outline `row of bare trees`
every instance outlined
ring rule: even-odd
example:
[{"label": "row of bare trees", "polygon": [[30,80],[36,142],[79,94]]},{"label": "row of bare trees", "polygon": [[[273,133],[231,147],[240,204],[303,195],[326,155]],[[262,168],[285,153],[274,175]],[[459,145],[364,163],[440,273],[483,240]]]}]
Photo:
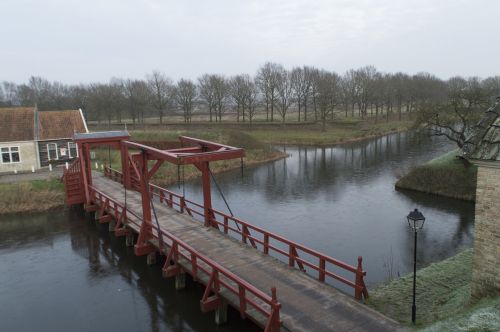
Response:
[{"label": "row of bare trees", "polygon": [[[51,82],[40,77],[31,77],[26,84],[16,84],[4,81],[0,86],[0,106],[24,105],[29,106],[37,104],[40,110],[52,110],[74,108],[82,108],[88,119],[100,122],[121,122],[126,119],[136,123],[143,123],[145,118],[153,117],[163,124],[165,117],[180,115],[186,123],[192,122],[193,114],[206,115],[207,121],[222,121],[225,114],[231,114],[231,118],[244,122],[252,122],[258,113],[264,121],[286,121],[292,112],[296,121],[321,121],[324,127],[328,120],[336,116],[387,118],[394,113],[401,119],[403,113],[419,111],[420,119],[422,115],[440,125],[434,115],[428,115],[440,105],[444,107],[452,98],[455,90],[473,86],[484,104],[500,93],[500,76],[484,79],[455,77],[445,81],[427,73],[412,75],[401,73],[382,73],[372,66],[349,70],[342,75],[336,73],[307,66],[286,69],[281,64],[269,62],[261,66],[254,76],[243,74],[228,77],[217,74],[204,74],[195,81],[188,79],[181,79],[175,82],[160,71],[154,71],[143,79],[129,79],[113,78],[109,82],[74,85]],[[444,121],[442,114],[439,121]]]}]

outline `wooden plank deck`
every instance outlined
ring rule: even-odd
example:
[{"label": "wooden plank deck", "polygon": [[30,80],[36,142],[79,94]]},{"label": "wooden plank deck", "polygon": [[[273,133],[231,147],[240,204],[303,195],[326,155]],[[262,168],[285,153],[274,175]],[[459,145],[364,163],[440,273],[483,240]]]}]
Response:
[{"label": "wooden plank deck", "polygon": [[[403,329],[393,321],[327,284],[322,283],[276,259],[236,240],[213,228],[208,228],[188,215],[180,213],[158,202],[155,206],[160,226],[194,248],[261,290],[268,293],[273,286],[277,287],[278,300],[282,306],[280,312],[284,330],[301,331],[394,331]],[[125,204],[124,191],[122,185],[109,179],[98,173],[93,173],[93,186],[121,204]],[[127,190],[127,209],[138,215],[142,215],[141,195],[135,191]],[[247,314],[257,321],[261,318],[250,310]],[[229,294],[227,300],[231,302]]]}]

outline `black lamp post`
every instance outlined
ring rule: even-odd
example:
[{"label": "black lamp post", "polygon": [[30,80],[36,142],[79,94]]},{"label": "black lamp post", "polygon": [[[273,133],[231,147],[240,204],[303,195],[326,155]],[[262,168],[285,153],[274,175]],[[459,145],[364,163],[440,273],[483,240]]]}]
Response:
[{"label": "black lamp post", "polygon": [[416,299],[415,301],[416,293],[416,269],[417,247],[417,234],[423,227],[425,222],[425,218],[421,212],[415,209],[409,213],[407,217],[408,224],[414,232],[414,263],[413,286],[413,293],[412,316],[412,321],[415,325],[416,315]]}]

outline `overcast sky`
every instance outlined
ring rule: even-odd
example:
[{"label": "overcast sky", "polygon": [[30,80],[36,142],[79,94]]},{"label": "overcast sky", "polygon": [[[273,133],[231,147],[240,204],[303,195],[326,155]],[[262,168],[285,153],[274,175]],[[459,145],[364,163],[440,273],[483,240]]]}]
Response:
[{"label": "overcast sky", "polygon": [[280,62],[289,68],[298,65],[310,65],[342,73],[348,69],[372,64],[384,72],[404,71],[411,74],[426,70],[442,78],[458,75],[483,77],[500,74],[500,1],[473,0],[469,1],[451,0],[356,0],[293,1],[195,0],[164,1],[160,0],[37,0],[0,0],[0,79],[24,83],[32,75],[69,83],[108,81],[111,77],[140,78],[154,69],[161,70],[174,79],[182,77],[195,78],[204,73],[220,73],[230,75],[238,73],[253,73],[266,61]]}]

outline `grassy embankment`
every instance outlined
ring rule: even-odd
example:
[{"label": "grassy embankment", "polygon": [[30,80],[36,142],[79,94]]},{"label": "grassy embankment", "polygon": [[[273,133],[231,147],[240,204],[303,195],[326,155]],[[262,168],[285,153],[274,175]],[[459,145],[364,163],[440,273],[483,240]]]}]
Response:
[{"label": "grassy embankment", "polygon": [[477,167],[462,160],[456,157],[459,151],[454,150],[442,156],[441,156],[411,170],[408,174],[397,181],[396,188],[413,190],[455,198],[464,200],[475,201],[475,195],[477,172]]},{"label": "grassy embankment", "polygon": [[[167,125],[163,126],[154,125],[143,130],[131,130],[132,140],[149,143],[154,146],[159,143],[161,149],[162,143],[177,141],[178,136],[185,135],[214,141],[229,145],[246,148],[246,156],[243,164],[246,167],[282,158],[286,155],[270,147],[268,143],[281,144],[306,144],[310,145],[333,144],[357,140],[405,130],[411,127],[412,121],[381,121],[377,122],[372,119],[340,119],[328,123],[326,131],[321,131],[321,124],[311,123],[289,123],[285,125],[277,123],[262,123],[250,126],[249,124],[225,123],[220,124],[196,123],[187,126],[177,123],[171,126]],[[45,211],[63,204],[63,185],[54,179],[0,185],[0,214],[23,212],[34,212]],[[165,163],[156,174],[153,181],[161,185],[171,184],[178,180],[178,171],[177,166]],[[229,160],[212,163],[212,170],[216,173],[240,167],[240,160]],[[199,171],[191,166],[185,166],[184,171],[184,179],[188,180],[199,176]],[[98,164],[108,163],[108,149],[101,149],[96,152]],[[121,169],[119,153],[111,151],[111,163],[114,168]],[[91,127],[91,130],[106,130],[107,128]]]},{"label": "grassy embankment", "polygon": [[6,214],[23,212],[27,213],[32,212],[40,212],[49,210],[60,206],[64,204],[64,191],[62,182],[57,178],[53,178],[48,180],[36,180],[14,183],[4,183],[0,184],[0,214]]},{"label": "grassy embankment", "polygon": [[[217,142],[228,145],[244,148],[246,153],[244,160],[244,167],[251,166],[285,157],[286,154],[272,148],[267,144],[261,143],[244,133],[231,130],[206,130],[200,129],[195,131],[191,130],[161,131],[157,130],[143,131],[131,131],[132,139],[136,141],[160,148],[165,148],[161,145],[166,142],[178,142],[178,136],[184,135]],[[184,172],[184,180],[188,180],[200,176],[200,172],[193,166],[185,166],[183,171],[175,165],[168,163],[164,163],[159,169],[153,178],[153,182],[162,185],[171,184],[177,181],[179,176]],[[241,167],[241,161],[239,160],[226,160],[211,163],[211,168],[214,174]],[[96,155],[98,163],[108,164],[109,155],[107,149],[101,149]],[[116,169],[121,169],[120,156],[118,152],[111,152],[111,166]]]},{"label": "grassy embankment", "polygon": [[382,121],[376,122],[372,119],[367,120],[353,119],[348,118],[334,121],[329,123],[325,131],[321,131],[321,124],[300,125],[288,124],[280,128],[260,126],[246,132],[250,135],[261,142],[277,144],[306,145],[328,145],[351,142],[384,135],[408,130],[413,126],[413,122],[408,120],[386,122]]},{"label": "grassy embankment", "polygon": [[[244,162],[245,167],[256,164],[281,158],[286,155],[271,148],[267,144],[289,144],[322,145],[333,144],[364,139],[394,132],[404,131],[412,127],[412,122],[407,120],[384,122],[376,122],[372,119],[367,120],[351,119],[342,119],[335,121],[329,122],[326,131],[321,131],[321,124],[311,123],[288,123],[284,125],[277,123],[262,123],[258,125],[249,126],[249,124],[233,123],[193,123],[189,125],[175,124],[160,126],[156,125],[143,128],[143,130],[130,130],[132,139],[152,145],[163,142],[175,142],[180,135],[190,136],[218,142],[229,145],[246,148],[246,155]],[[174,165],[164,164],[152,180],[161,185],[169,184],[178,181],[178,168]],[[212,170],[217,173],[240,167],[240,160],[229,160],[212,163]],[[199,171],[190,165],[184,168],[185,180],[199,176]],[[114,168],[120,168],[119,154],[112,154],[111,163]],[[101,162],[108,163],[107,151],[102,151],[97,155]]]},{"label": "grassy embankment", "polygon": [[[417,271],[417,294],[416,298],[417,310],[417,323],[415,327],[427,331],[498,331],[500,327],[500,297],[486,298],[476,303],[471,303],[470,294],[470,287],[472,267],[472,249],[468,249],[455,256]],[[381,285],[371,291],[367,304],[377,310],[407,326],[411,326],[411,312],[413,275],[410,274],[386,284]]]},{"label": "grassy embankment", "polygon": [[[256,122],[252,124],[239,122],[224,122],[220,123],[200,122],[193,122],[187,125],[180,122],[169,122],[162,125],[149,123],[143,124],[127,124],[132,133],[140,133],[159,132],[172,139],[176,139],[175,133],[189,133],[195,136],[206,136],[213,137],[228,131],[234,131],[247,134],[252,138],[262,143],[300,145],[329,145],[360,140],[397,132],[405,131],[413,127],[414,121],[407,119],[400,120],[392,119],[388,122],[380,119],[368,118],[363,119],[357,118],[339,118],[327,123],[325,132],[320,123],[310,122],[288,122],[284,124],[279,122]],[[97,130],[123,129],[124,124],[112,124],[111,126],[105,125],[93,125],[90,129]]]}]

